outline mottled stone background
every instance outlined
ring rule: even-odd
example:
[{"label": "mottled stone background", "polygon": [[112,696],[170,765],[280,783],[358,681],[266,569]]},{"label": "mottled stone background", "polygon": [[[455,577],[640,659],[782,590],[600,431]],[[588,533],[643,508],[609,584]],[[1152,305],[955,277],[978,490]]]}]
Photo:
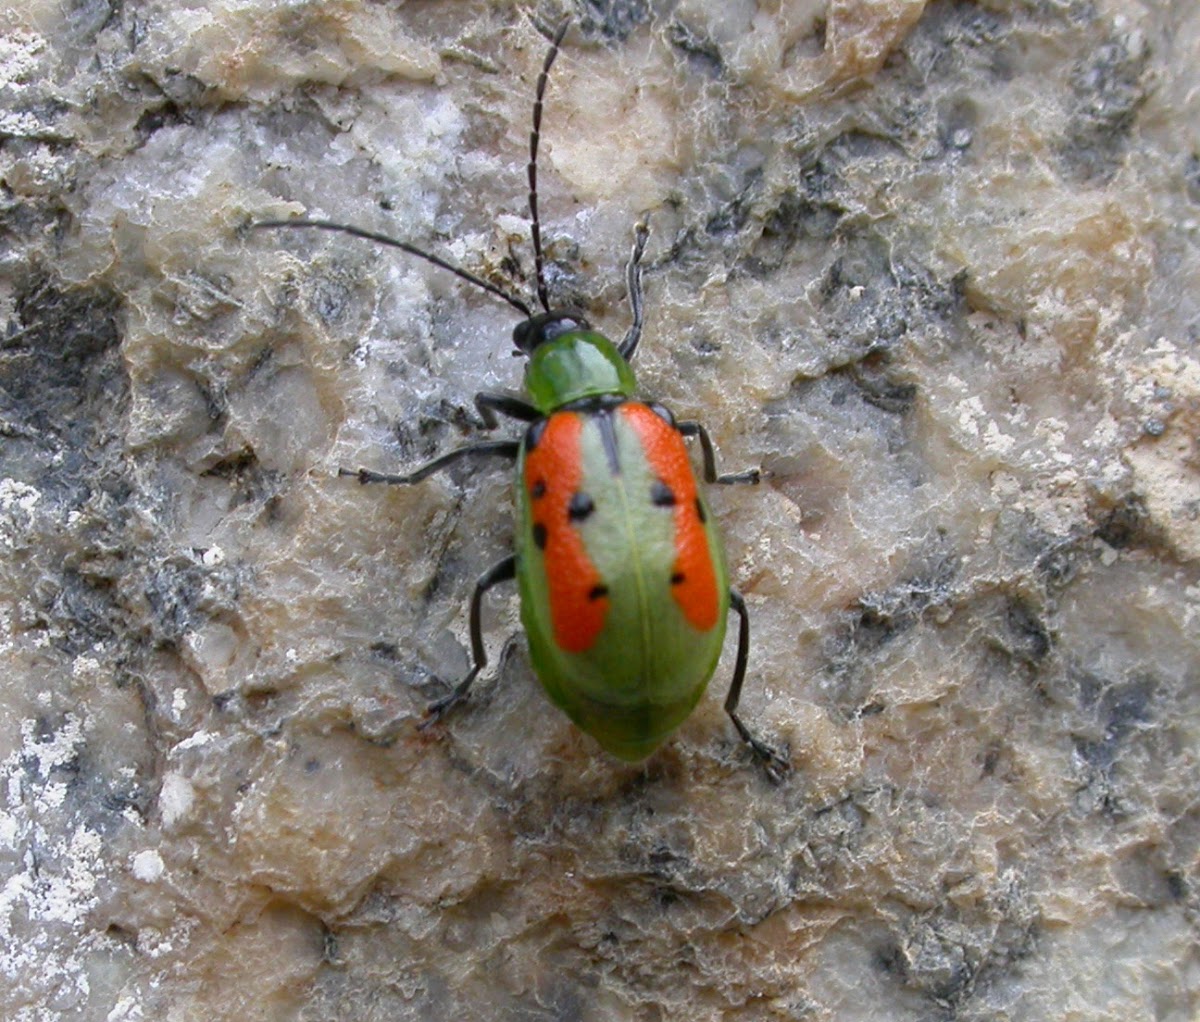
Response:
[{"label": "mottled stone background", "polygon": [[524,163],[534,79],[561,8],[468,0],[11,0],[0,12],[0,657],[0,1017],[14,1022],[180,1020],[1142,1020],[1189,1022],[1200,1010],[1200,692],[1200,6],[1192,0],[581,0],[549,90],[542,175],[552,294],[618,336],[628,324],[621,270],[636,219],[649,215],[648,324],[638,367],[646,393],[708,423],[729,469],[762,465],[768,481],[712,495],[755,626],[744,716],[792,757],[793,775],[774,786],[750,763],[720,708],[732,649],[699,711],[644,768],[616,764],[547,704],[531,674],[510,594],[489,599],[486,631],[499,668],[441,730],[417,733],[422,712],[467,666],[465,606],[474,578],[512,542],[505,473],[457,471],[414,488],[362,488],[333,474],[342,465],[398,470],[474,437],[471,393],[518,384],[511,309],[428,265],[344,236],[246,231],[254,218],[309,213],[388,231],[529,293]]}]

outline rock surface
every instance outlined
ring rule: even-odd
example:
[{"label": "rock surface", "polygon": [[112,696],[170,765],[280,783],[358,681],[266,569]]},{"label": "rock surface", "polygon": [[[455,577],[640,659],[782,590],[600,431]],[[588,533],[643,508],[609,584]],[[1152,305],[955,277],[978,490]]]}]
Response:
[{"label": "rock surface", "polygon": [[309,214],[391,233],[523,294],[532,293],[524,172],[534,83],[561,7],[469,2],[25,0],[0,11],[0,619],[0,1016],[8,1020],[624,1020],[1193,1019],[1200,1010],[1200,133],[1200,8],[1190,0],[792,0],[583,0],[550,83],[543,128],[540,193],[551,295],[618,337],[628,322],[622,270],[636,220],[648,216],[647,327],[637,368],[646,393],[710,427],[725,467],[763,466],[765,483],[711,494],[755,629],[743,716],[790,755],[794,773],[775,786],[753,767],[720,708],[733,650],[689,723],[643,767],[615,763],[546,702],[531,673],[511,596],[490,597],[484,618],[496,668],[439,730],[415,725],[468,663],[465,605],[477,574],[511,548],[508,482],[503,470],[455,471],[412,488],[364,488],[334,475],[340,465],[398,471],[475,437],[473,392],[519,385],[510,308],[432,266],[342,235],[247,230],[254,219]]}]

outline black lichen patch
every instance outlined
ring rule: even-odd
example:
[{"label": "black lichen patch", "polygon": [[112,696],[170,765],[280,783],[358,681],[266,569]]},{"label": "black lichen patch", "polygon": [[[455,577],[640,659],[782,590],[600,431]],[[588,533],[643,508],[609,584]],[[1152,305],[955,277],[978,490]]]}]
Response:
[{"label": "black lichen patch", "polygon": [[945,281],[914,260],[897,257],[886,239],[869,231],[848,239],[819,284],[818,309],[828,335],[839,338],[843,353],[838,361],[849,361],[894,348],[911,333],[932,327],[953,326],[965,312],[964,290],[967,276],[961,272]]},{"label": "black lichen patch", "polygon": [[139,587],[149,613],[145,618],[149,632],[147,638],[157,646],[174,647],[191,631],[203,621],[234,606],[237,596],[235,575],[217,573],[205,567],[196,559],[180,555],[158,561],[145,574]]},{"label": "black lichen patch", "polygon": [[1119,775],[1121,759],[1136,736],[1163,714],[1164,708],[1154,704],[1160,686],[1152,676],[1146,675],[1112,678],[1084,669],[1074,669],[1068,680],[1074,682],[1078,706],[1078,719],[1072,730],[1072,739],[1081,771],[1081,795],[1085,795],[1093,808],[1113,817],[1120,817],[1126,812]]},{"label": "black lichen patch", "polygon": [[138,119],[134,129],[140,141],[145,144],[155,132],[166,128],[192,124],[194,120],[189,111],[167,98],[164,102],[152,107],[147,107]]},{"label": "black lichen patch", "polygon": [[1011,75],[1012,23],[1011,19],[975,3],[943,2],[931,3],[900,49],[896,61],[903,61],[911,77],[921,83],[967,77],[969,72],[981,73],[987,77],[1006,81]]},{"label": "black lichen patch", "polygon": [[67,569],[56,575],[43,576],[35,585],[34,592],[38,612],[37,623],[46,628],[52,646],[67,655],[76,656],[89,650],[98,644],[109,642],[122,632],[125,619],[113,578],[93,572],[84,573],[76,569]]},{"label": "black lichen patch", "polygon": [[18,319],[7,326],[0,365],[0,416],[16,439],[37,439],[42,450],[87,449],[111,436],[127,404],[129,382],[117,350],[119,301],[113,293],[105,288],[64,290],[45,277],[35,279],[18,295],[15,305]]},{"label": "black lichen patch", "polygon": [[1087,60],[1076,65],[1070,75],[1071,98],[1068,124],[1060,148],[1060,156],[1069,175],[1078,180],[1093,183],[1102,183],[1111,179],[1120,167],[1139,110],[1149,96],[1148,70],[1150,51],[1144,40],[1129,36],[1112,40],[1098,47]]},{"label": "black lichen patch", "polygon": [[996,641],[997,645],[1014,660],[1030,666],[1039,664],[1049,655],[1054,643],[1053,635],[1042,611],[1029,599],[1014,595],[1007,600],[1003,620],[1003,633]]},{"label": "black lichen patch", "polygon": [[219,459],[200,474],[205,477],[220,479],[226,482],[230,489],[229,504],[231,508],[248,505],[261,507],[266,521],[273,520],[278,510],[280,492],[284,485],[283,476],[279,472],[267,469],[249,446],[245,446]]},{"label": "black lichen patch", "polygon": [[891,941],[879,949],[877,961],[883,971],[944,1009],[953,1011],[969,1003],[981,988],[1009,972],[1033,952],[1037,933],[1037,912],[1029,899],[1014,891],[998,891],[994,896],[965,910],[948,910],[934,915],[913,917]]},{"label": "black lichen patch", "polygon": [[395,422],[391,427],[392,438],[396,448],[397,459],[400,464],[411,467],[444,453],[447,448],[469,434],[480,425],[469,408],[444,398],[424,404],[415,416]]},{"label": "black lichen patch", "polygon": [[718,43],[710,36],[680,20],[673,20],[667,30],[667,37],[672,45],[686,56],[692,69],[707,76],[719,77],[724,68],[724,61]]},{"label": "black lichen patch", "polygon": [[902,130],[852,128],[827,141],[817,141],[810,126],[800,125],[796,130],[798,137],[792,144],[797,165],[792,181],[765,192],[758,172],[749,174],[742,192],[707,223],[708,234],[741,230],[753,221],[759,233],[740,263],[745,271],[757,277],[768,276],[790,262],[818,259],[845,230],[846,215],[860,204],[860,177],[867,176],[888,179],[904,172],[914,162],[901,143]]},{"label": "black lichen patch", "polygon": [[862,401],[871,406],[891,415],[908,416],[915,406],[918,391],[916,384],[902,381],[894,366],[885,358],[870,356],[840,372],[844,374],[857,390]]},{"label": "black lichen patch", "polygon": [[[834,234],[844,212],[836,203],[823,201],[799,187],[788,187],[776,196],[772,205],[764,211],[759,236],[745,260],[745,268],[755,276],[765,276],[782,266],[798,244],[811,241],[828,241]],[[743,212],[735,206],[730,215]],[[733,226],[741,226],[736,219],[732,219]]]},{"label": "black lichen patch", "polygon": [[117,552],[133,489],[124,460],[123,432],[130,384],[119,352],[118,299],[107,289],[64,289],[47,276],[33,276],[16,295],[16,320],[7,327],[4,349],[0,356],[0,417],[8,437],[0,449],[0,472],[35,489],[40,496],[21,542],[26,556],[10,568],[24,575],[22,582],[10,574],[7,583],[24,587],[33,595],[31,627],[44,630],[52,648],[73,656],[124,635],[124,617],[118,583],[125,569]]},{"label": "black lichen patch", "polygon": [[1079,537],[1071,533],[1054,533],[1047,530],[1032,513],[1006,508],[999,513],[993,535],[993,545],[1011,570],[1028,574],[1040,590],[1050,593],[1060,591],[1071,583],[1077,575],[1081,556]]},{"label": "black lichen patch", "polygon": [[585,36],[616,42],[623,42],[637,29],[651,19],[650,0],[580,0],[578,19],[580,29]]},{"label": "black lichen patch", "polygon": [[1128,494],[1115,502],[1099,499],[1089,509],[1089,516],[1094,524],[1094,535],[1113,548],[1123,550],[1138,547],[1151,547],[1157,544],[1160,538],[1158,529],[1154,524],[1143,499],[1137,494]]},{"label": "black lichen patch", "polygon": [[[755,169],[746,173],[740,188],[732,197],[727,199],[709,214],[704,224],[704,236],[713,238],[736,237],[750,222],[761,188],[761,172]],[[679,255],[681,246],[686,248],[685,239],[677,239],[669,258],[674,258]],[[694,236],[688,236],[688,240],[695,240]]]},{"label": "black lichen patch", "polygon": [[834,671],[853,671],[859,660],[878,651],[915,626],[929,608],[947,603],[953,598],[952,585],[959,572],[958,558],[943,550],[940,557],[933,559],[926,570],[912,574],[885,591],[864,593],[846,613],[832,640],[829,656]]}]

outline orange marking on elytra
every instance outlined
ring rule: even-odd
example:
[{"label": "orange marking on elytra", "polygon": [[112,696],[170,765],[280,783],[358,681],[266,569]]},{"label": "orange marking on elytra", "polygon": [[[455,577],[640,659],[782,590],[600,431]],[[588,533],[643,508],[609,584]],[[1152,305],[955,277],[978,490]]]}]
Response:
[{"label": "orange marking on elytra", "polygon": [[698,509],[698,489],[685,444],[679,432],[647,406],[636,402],[621,405],[621,413],[638,434],[647,460],[658,477],[674,495],[675,552],[676,556],[672,571],[672,595],[689,623],[700,631],[707,631],[717,623],[720,609],[715,570],[708,543],[706,530]]},{"label": "orange marking on elytra", "polygon": [[524,480],[535,530],[544,530],[544,563],[555,642],[566,652],[581,653],[591,647],[603,626],[609,606],[608,595],[593,595],[603,582],[591,560],[579,531],[569,518],[569,505],[582,480],[583,471],[580,441],[584,420],[576,413],[560,412],[550,416],[536,445],[525,458]]}]

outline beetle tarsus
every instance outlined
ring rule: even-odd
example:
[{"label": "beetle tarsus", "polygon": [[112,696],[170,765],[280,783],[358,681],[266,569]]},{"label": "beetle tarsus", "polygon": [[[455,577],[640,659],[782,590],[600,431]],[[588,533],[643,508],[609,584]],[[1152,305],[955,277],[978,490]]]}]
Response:
[{"label": "beetle tarsus", "polygon": [[789,759],[764,742],[754,736],[736,714],[730,711],[729,715],[743,741],[748,745],[755,759],[773,783],[780,783],[792,772],[792,765]]},{"label": "beetle tarsus", "polygon": [[738,473],[725,474],[717,477],[713,482],[720,485],[744,484],[757,485],[761,482],[762,472],[757,468]]},{"label": "beetle tarsus", "polygon": [[464,680],[457,685],[451,693],[444,697],[435,701],[428,706],[424,718],[417,726],[419,731],[425,731],[437,724],[452,710],[465,699],[471,686],[483,665],[481,664],[471,670]]},{"label": "beetle tarsus", "polygon": [[337,474],[340,477],[355,477],[361,485],[372,483],[406,484],[411,481],[408,476],[392,475],[377,472],[363,468],[355,469],[350,469],[339,467]]}]

